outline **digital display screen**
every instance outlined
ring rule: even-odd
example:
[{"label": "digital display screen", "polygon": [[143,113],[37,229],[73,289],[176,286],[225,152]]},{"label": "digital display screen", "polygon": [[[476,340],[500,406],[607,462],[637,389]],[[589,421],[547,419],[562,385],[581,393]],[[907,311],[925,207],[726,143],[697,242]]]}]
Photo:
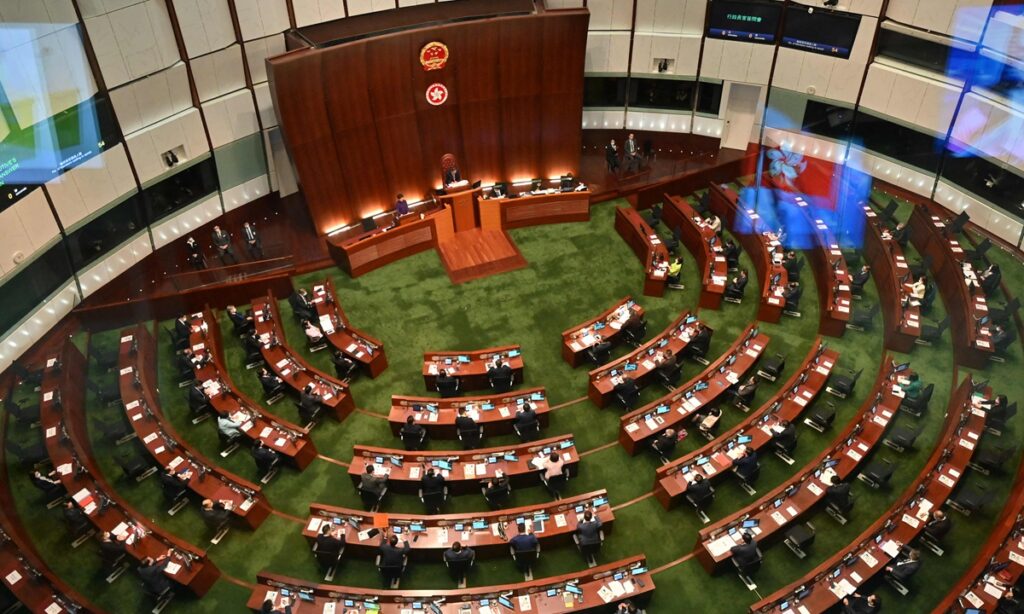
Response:
[{"label": "digital display screen", "polygon": [[782,6],[778,3],[728,0],[715,0],[710,3],[707,37],[762,43],[771,43],[775,41],[778,23],[781,15]]},{"label": "digital display screen", "polygon": [[843,14],[828,12],[821,10],[809,12],[807,8],[800,6],[789,6],[787,10],[783,27],[782,44],[788,47],[846,59],[849,58],[860,24],[860,15],[843,13]]}]

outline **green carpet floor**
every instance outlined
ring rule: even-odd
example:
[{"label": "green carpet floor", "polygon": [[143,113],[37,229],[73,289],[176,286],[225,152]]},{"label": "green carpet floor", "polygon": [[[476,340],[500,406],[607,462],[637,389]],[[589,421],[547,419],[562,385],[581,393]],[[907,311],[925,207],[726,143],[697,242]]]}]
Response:
[{"label": "green carpet floor", "polygon": [[[643,552],[653,569],[681,560],[692,551],[700,523],[688,507],[666,512],[650,495],[656,464],[647,454],[631,458],[615,443],[620,415],[614,408],[597,409],[586,398],[586,368],[573,370],[560,358],[560,332],[597,314],[628,294],[645,307],[651,336],[666,327],[681,311],[696,307],[700,279],[688,254],[683,291],[669,291],[663,299],[642,296],[643,273],[639,262],[613,229],[614,208],[623,201],[595,205],[590,223],[554,225],[511,231],[511,236],[530,265],[524,269],[452,287],[437,255],[431,251],[407,258],[353,281],[335,268],[295,278],[296,285],[307,287],[330,275],[351,323],[384,341],[390,365],[378,379],[358,378],[351,389],[359,409],[341,424],[328,419],[311,434],[321,455],[347,462],[353,443],[401,447],[385,420],[392,394],[425,394],[420,369],[424,350],[481,348],[518,342],[524,350],[526,386],[545,386],[554,411],[545,436],[572,432],[583,455],[579,476],[568,484],[571,495],[605,487],[614,506],[629,503],[615,512],[616,522],[599,558],[603,563]],[[888,487],[875,491],[856,483],[857,504],[849,524],[841,527],[820,511],[806,516],[819,530],[807,560],[797,560],[781,544],[766,549],[766,563],[756,578],[761,596],[797,579],[822,560],[846,546],[904,492],[936,446],[955,373],[962,379],[967,371],[955,368],[947,334],[945,341],[900,357],[936,387],[929,414],[919,420],[900,414],[896,424],[920,422],[924,428],[913,450],[898,454],[880,445],[873,456],[893,459],[898,467]],[[130,575],[108,586],[98,572],[98,553],[89,545],[70,552],[59,511],[45,511],[24,474],[11,465],[11,483],[20,516],[48,566],[112,613],[146,611],[141,594]],[[255,532],[236,529],[208,553],[225,575],[247,583],[262,569],[316,582],[319,572],[295,520],[274,514]],[[793,477],[856,416],[884,356],[880,332],[852,333],[825,342],[840,352],[840,368],[865,371],[854,395],[843,401],[824,394],[817,403],[834,402],[838,413],[833,428],[822,435],[801,425],[794,466],[764,455],[758,490],[763,493]],[[205,549],[209,537],[193,505],[170,518],[155,478],[139,484],[123,479],[115,458],[136,444],[115,447],[101,438],[95,422],[121,419],[120,407],[104,407],[90,395],[87,401],[91,440],[102,470],[125,500],[166,530]],[[741,612],[759,598],[730,574],[710,577],[690,558],[656,573],[657,590],[648,612],[677,612],[684,603],[694,612]],[[265,490],[273,509],[304,519],[312,502],[359,507],[359,499],[343,467],[318,458],[302,474],[285,468]],[[989,509],[970,518],[954,517],[953,546],[941,560],[928,553],[914,586],[946,587],[956,580],[971,561],[1003,505],[1010,483],[1000,475],[987,478],[970,472],[965,482],[985,485],[997,495]],[[253,480],[253,461],[244,450],[220,459],[214,423],[191,425],[183,392],[175,384],[171,350],[161,332],[159,350],[161,406],[181,435],[215,462]],[[796,369],[814,342],[818,322],[817,295],[810,270],[805,272],[803,317],[760,326],[771,338],[767,351],[789,357],[781,383]],[[724,304],[720,311],[701,310],[699,316],[715,329],[710,355],[721,354],[756,316],[755,292],[742,305]],[[168,612],[242,612],[250,591],[223,578],[203,600],[176,599]],[[1024,398],[1019,343],[1006,364],[992,365],[979,376],[1013,399]],[[228,370],[237,387],[255,398],[262,398],[254,372],[246,370],[241,346],[226,333],[224,350]],[[574,548],[545,549],[535,573],[537,578],[571,572],[586,567]],[[509,559],[479,561],[469,580],[471,587],[521,580]],[[453,587],[439,562],[414,564],[401,586],[412,589]],[[369,561],[345,560],[334,582],[355,586],[380,587],[378,574]],[[710,515],[718,519],[750,503],[752,498],[729,479],[722,481]],[[907,599],[878,588],[888,608],[903,606],[914,612],[929,610],[945,590],[916,590]],[[1009,288],[1024,289],[1024,266],[996,247],[989,254],[1001,266]],[[75,344],[113,350],[119,330],[76,335]],[[420,513],[423,508],[415,496],[389,495],[385,511]],[[305,346],[286,300],[281,302],[282,322],[295,347]],[[513,504],[524,505],[550,500],[538,486],[514,491]],[[447,509],[454,512],[486,509],[480,496],[455,496]],[[38,429],[12,425],[8,439],[25,443],[40,441]],[[299,421],[293,405],[285,400],[271,409],[288,420]],[[721,433],[746,417],[740,411],[726,408]],[[1020,430],[1013,428],[999,440],[986,436],[983,447],[1017,440]],[[676,453],[685,454],[705,443],[701,437],[689,437]],[[754,403],[758,405],[777,391],[776,385],[762,384]],[[330,370],[326,351],[306,356],[314,365]],[[16,392],[19,400],[37,404],[39,395],[24,387]],[[665,391],[651,387],[643,392],[643,403],[657,398]],[[868,283],[863,306],[877,301],[875,286]],[[701,372],[698,364],[688,362],[683,373],[687,379]],[[513,442],[510,437],[487,437],[486,446]],[[91,377],[113,379],[91,364]],[[929,318],[942,319],[941,298]],[[222,332],[231,330],[225,314],[219,314]],[[432,449],[451,447],[451,442],[433,441]],[[755,270],[746,253],[740,265]],[[903,203],[899,217],[909,216],[909,204]]]}]

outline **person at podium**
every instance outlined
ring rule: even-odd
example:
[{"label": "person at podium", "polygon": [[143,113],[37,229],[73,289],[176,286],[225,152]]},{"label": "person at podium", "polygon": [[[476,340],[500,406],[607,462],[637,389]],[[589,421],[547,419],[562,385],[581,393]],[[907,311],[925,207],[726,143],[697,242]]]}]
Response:
[{"label": "person at podium", "polygon": [[460,171],[456,166],[453,165],[444,171],[444,181],[445,187],[451,187],[463,181]]}]

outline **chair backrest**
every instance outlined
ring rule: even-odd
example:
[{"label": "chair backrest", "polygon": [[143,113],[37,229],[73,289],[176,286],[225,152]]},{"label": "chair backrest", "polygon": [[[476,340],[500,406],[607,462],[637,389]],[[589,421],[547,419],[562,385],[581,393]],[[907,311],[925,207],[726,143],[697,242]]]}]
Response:
[{"label": "chair backrest", "polygon": [[1015,296],[1011,301],[1006,304],[1005,308],[1006,314],[1011,314],[1019,309],[1021,305],[1020,298]]},{"label": "chair backrest", "polygon": [[445,153],[441,158],[441,168],[443,173],[457,166],[457,161],[454,155],[450,153]]},{"label": "chair backrest", "polygon": [[514,374],[509,374],[491,378],[490,382],[493,388],[499,391],[507,391],[512,388],[514,381]]},{"label": "chair backrest", "polygon": [[927,404],[930,400],[934,391],[934,383],[929,383],[922,391],[920,395],[918,400],[922,403]]},{"label": "chair backrest", "polygon": [[863,372],[863,368],[854,373],[851,372],[852,375],[851,379],[851,383],[855,383],[859,378]]},{"label": "chair backrest", "polygon": [[318,562],[318,563],[326,567],[332,566],[337,562],[341,552],[341,549],[325,550],[315,549],[315,556]]},{"label": "chair backrest", "polygon": [[877,316],[880,310],[880,303],[875,303],[869,311],[869,317],[873,319],[873,318]]}]

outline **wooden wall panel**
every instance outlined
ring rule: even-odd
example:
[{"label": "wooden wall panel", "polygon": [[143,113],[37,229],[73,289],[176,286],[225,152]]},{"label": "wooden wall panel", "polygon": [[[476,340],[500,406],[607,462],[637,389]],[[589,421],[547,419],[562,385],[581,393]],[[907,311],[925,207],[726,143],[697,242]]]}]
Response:
[{"label": "wooden wall panel", "polygon": [[[268,61],[278,117],[314,222],[321,233],[357,221],[368,213],[390,207],[396,192],[403,192],[411,199],[421,198],[440,185],[440,157],[447,152],[458,157],[465,179],[489,182],[548,176],[578,169],[580,153],[583,68],[589,15],[585,9],[453,23],[378,36],[324,48],[291,52]],[[418,60],[419,49],[434,39],[446,43],[452,55],[446,68],[434,71],[423,71]],[[438,108],[425,101],[426,88],[437,81],[449,88],[449,100]]]}]

